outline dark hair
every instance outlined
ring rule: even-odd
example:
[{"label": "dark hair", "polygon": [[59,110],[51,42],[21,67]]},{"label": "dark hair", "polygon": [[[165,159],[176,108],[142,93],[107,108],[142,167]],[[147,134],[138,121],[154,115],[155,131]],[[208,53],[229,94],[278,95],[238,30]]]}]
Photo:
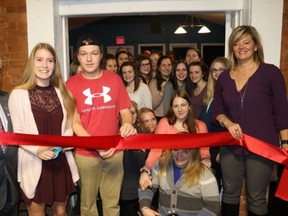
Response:
[{"label": "dark hair", "polygon": [[191,93],[193,88],[192,89],[193,84],[191,79],[189,75],[189,72],[187,63],[185,59],[180,59],[178,60],[177,60],[175,64],[174,63],[172,78],[171,82],[173,87],[174,91],[178,90],[179,88],[176,75],[176,70],[178,65],[182,63],[185,64],[187,71],[187,76],[185,80],[184,79],[185,89],[188,94],[190,94]]},{"label": "dark hair", "polygon": [[128,62],[124,62],[121,66],[119,72],[120,75],[122,79],[125,86],[127,86],[128,83],[124,80],[122,71],[123,67],[127,66],[131,66],[133,68],[135,76],[134,79],[134,92],[138,89],[140,84],[140,80],[138,75],[135,69],[135,64],[133,62],[129,61]]},{"label": "dark hair", "polygon": [[[144,60],[148,60],[150,64],[151,67],[151,63],[150,58],[142,54],[141,54],[139,55],[138,56],[136,60],[136,68],[138,75],[143,82],[144,83],[148,85],[148,84],[144,75],[140,72],[141,64]],[[148,76],[149,76],[149,80],[151,80],[153,75],[151,70],[150,69]]]},{"label": "dark hair", "polygon": [[82,35],[78,40],[77,45],[77,53],[79,52],[79,48],[83,46],[94,45],[99,46],[101,53],[103,52],[102,45],[100,42],[95,39],[93,35],[89,34],[84,34],[86,35]]},{"label": "dark hair", "polygon": [[209,73],[209,69],[207,65],[202,61],[203,62],[195,61],[197,62],[193,62],[189,64],[188,69],[189,73],[191,72],[189,71],[191,66],[199,66],[201,69],[203,77],[203,80],[207,82],[208,80]]},{"label": "dark hair", "polygon": [[200,60],[200,61],[204,61],[203,60],[201,53],[201,52],[198,48],[194,47],[189,47],[188,49],[187,47],[186,54],[187,56],[187,52],[191,50],[195,51],[198,55]]},{"label": "dark hair", "polygon": [[[168,81],[166,80],[162,77],[160,70],[159,72],[159,68],[161,64],[164,59],[169,59],[172,65],[173,68],[173,66],[172,62],[169,56],[165,55],[161,56],[160,56],[159,60],[158,58],[157,66],[156,77],[155,76],[157,86],[157,90],[160,91],[161,91],[161,85],[164,81]],[[171,71],[169,78],[170,81],[172,78],[172,73]]]},{"label": "dark hair", "polygon": [[112,54],[109,53],[103,56],[105,57],[102,58],[101,65],[101,69],[106,69],[106,65],[108,60],[112,59],[116,60],[117,63],[116,57]]},{"label": "dark hair", "polygon": [[188,102],[189,106],[189,112],[187,116],[187,117],[183,123],[183,127],[186,126],[189,133],[196,133],[196,127],[194,114],[193,109],[191,104],[191,100],[189,96],[186,91],[180,90],[176,90],[178,91],[174,92],[170,101],[170,106],[166,116],[169,124],[172,125],[176,124],[177,118],[173,110],[173,102],[176,97],[178,97],[182,98]]}]

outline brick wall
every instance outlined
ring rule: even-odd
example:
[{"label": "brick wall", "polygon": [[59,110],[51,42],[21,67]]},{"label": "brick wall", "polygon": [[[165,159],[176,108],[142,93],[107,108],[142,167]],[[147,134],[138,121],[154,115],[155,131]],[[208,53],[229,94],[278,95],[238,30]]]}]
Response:
[{"label": "brick wall", "polygon": [[288,93],[288,0],[284,0],[284,4],[283,19],[282,35],[281,52],[281,57],[280,68],[284,76],[286,83],[287,95]]},{"label": "brick wall", "polygon": [[2,72],[2,76],[0,76],[0,88],[4,90],[9,92],[17,83],[21,74],[24,69],[27,59],[28,53],[27,30],[26,5],[26,0],[1,0],[0,3],[0,56],[2,60],[3,68]]}]

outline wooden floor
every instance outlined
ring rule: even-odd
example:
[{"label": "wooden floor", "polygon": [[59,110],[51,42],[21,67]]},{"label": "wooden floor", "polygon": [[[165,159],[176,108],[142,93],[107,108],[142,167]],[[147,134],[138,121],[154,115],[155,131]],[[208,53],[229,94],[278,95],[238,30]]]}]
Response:
[{"label": "wooden floor", "polygon": [[240,199],[240,203],[239,216],[247,216],[246,200],[245,184],[245,180],[244,178],[242,185],[242,190]]}]

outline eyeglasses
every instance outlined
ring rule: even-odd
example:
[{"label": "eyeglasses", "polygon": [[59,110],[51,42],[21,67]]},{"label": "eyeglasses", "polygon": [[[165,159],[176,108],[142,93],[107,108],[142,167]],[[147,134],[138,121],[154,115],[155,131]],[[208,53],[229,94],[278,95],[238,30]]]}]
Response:
[{"label": "eyeglasses", "polygon": [[149,66],[150,66],[150,63],[145,63],[147,64],[141,64],[142,67]]},{"label": "eyeglasses", "polygon": [[218,69],[215,68],[211,69],[211,72],[214,73],[218,72],[221,73],[225,70],[224,68],[220,68]]}]

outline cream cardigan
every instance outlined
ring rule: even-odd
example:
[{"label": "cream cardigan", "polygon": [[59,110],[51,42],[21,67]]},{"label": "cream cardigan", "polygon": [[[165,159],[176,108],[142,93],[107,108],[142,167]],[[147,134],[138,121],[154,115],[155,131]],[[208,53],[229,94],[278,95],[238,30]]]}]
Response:
[{"label": "cream cardigan", "polygon": [[[18,152],[18,182],[20,182],[20,186],[23,191],[28,198],[31,199],[34,197],[36,188],[41,174],[42,166],[42,160],[36,156],[39,146],[33,146],[21,145]],[[13,130],[15,133],[30,134],[39,134],[33,115],[29,98],[28,91],[21,89],[14,89],[11,93],[9,99],[8,104],[12,122],[13,126]],[[64,152],[65,153],[72,175],[73,182],[76,183],[79,179],[79,175],[78,171],[73,155],[71,151]],[[62,132],[61,132],[63,136],[72,136],[73,132],[71,127],[66,128],[67,114],[64,108],[62,97],[60,93],[59,89],[55,88],[61,103],[64,116],[62,123]]]}]

